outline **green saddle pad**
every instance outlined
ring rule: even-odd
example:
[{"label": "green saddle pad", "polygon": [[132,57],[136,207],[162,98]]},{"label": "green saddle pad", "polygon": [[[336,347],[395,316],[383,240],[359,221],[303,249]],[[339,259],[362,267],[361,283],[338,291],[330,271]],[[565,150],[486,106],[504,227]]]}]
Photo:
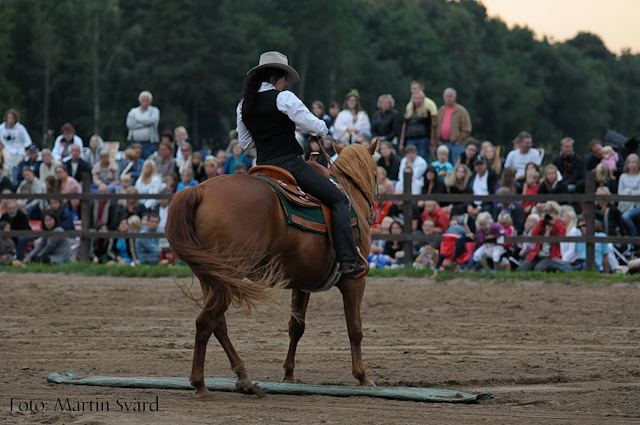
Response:
[{"label": "green saddle pad", "polygon": [[[274,189],[278,196],[287,218],[287,224],[292,225],[304,230],[322,234],[327,234],[327,228],[325,219],[321,207],[312,207],[303,205],[293,202],[282,193],[281,189],[276,183],[269,179],[261,176],[256,176],[270,185]],[[353,225],[359,229],[359,224],[355,210],[351,206],[350,213],[350,217]]]}]

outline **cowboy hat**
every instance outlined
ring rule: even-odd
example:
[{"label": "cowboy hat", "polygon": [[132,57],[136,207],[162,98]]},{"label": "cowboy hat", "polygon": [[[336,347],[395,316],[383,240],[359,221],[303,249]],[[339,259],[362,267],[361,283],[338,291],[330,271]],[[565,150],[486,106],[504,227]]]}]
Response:
[{"label": "cowboy hat", "polygon": [[287,82],[290,84],[300,81],[299,75],[295,69],[288,65],[288,59],[284,54],[274,51],[266,52],[260,56],[259,65],[249,70],[245,75],[249,76],[257,71],[257,70],[268,67],[281,69],[287,71]]}]

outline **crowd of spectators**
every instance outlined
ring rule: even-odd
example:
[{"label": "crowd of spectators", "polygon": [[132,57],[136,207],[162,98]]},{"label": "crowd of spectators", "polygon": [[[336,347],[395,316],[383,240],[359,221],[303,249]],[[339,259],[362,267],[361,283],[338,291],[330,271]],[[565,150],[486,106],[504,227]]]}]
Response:
[{"label": "crowd of spectators", "polygon": [[[457,102],[457,91],[452,88],[444,89],[441,106],[424,94],[424,85],[416,80],[410,84],[406,107],[397,109],[395,99],[389,94],[380,95],[372,117],[363,109],[357,89],[347,93],[342,103],[330,102],[327,112],[322,101],[312,102],[311,111],[329,127],[329,135],[320,141],[330,157],[321,156],[316,160],[327,167],[336,156],[333,143],[343,146],[356,142],[368,146],[374,137],[380,140],[376,154],[380,194],[402,193],[405,179],[411,179],[411,194],[463,194],[484,195],[584,193],[586,171],[596,171],[597,194],[640,195],[640,165],[637,154],[624,156],[597,140],[590,141],[584,161],[574,150],[574,140],[568,137],[559,141],[559,154],[545,163],[545,150],[534,147],[532,135],[523,131],[510,142],[497,144],[472,138],[471,119],[467,110]],[[160,110],[152,105],[153,95],[144,90],[126,117],[127,147],[116,156],[99,135],[92,135],[86,147],[71,123],[64,124],[52,148],[39,149],[21,123],[18,110],[8,110],[0,127],[0,191],[16,193],[15,199],[4,199],[0,205],[0,230],[28,230],[35,225],[43,230],[60,231],[76,229],[82,216],[79,200],[58,201],[52,199],[20,200],[20,194],[81,193],[83,180],[88,176],[94,193],[171,194],[224,174],[245,174],[255,163],[255,150],[243,151],[234,130],[227,148],[214,153],[194,149],[185,126],[159,132]],[[504,243],[501,237],[517,235],[561,235],[578,236],[584,233],[584,218],[576,213],[583,205],[562,205],[555,202],[418,202],[412,206],[412,217],[403,217],[401,202],[379,201],[374,206],[372,232],[400,234],[407,219],[415,233],[440,234],[442,242],[414,245],[415,263],[439,270],[443,268],[476,267],[487,271],[503,269],[566,271],[583,268],[587,254],[583,243]],[[107,239],[94,237],[91,252],[93,262],[115,264],[166,264],[174,260],[162,236],[170,200],[132,199],[121,201],[106,199],[93,201],[89,215],[91,227],[99,234],[108,231],[158,233],[158,238]],[[62,263],[73,260],[77,253],[77,241],[62,237],[31,238],[0,238],[0,264],[9,264],[13,261]],[[611,203],[602,201],[597,206],[597,235],[638,235],[635,219],[640,216],[640,203],[629,202]],[[371,247],[370,263],[380,268],[404,263],[403,243],[375,241]],[[598,270],[609,271],[616,269],[615,247],[611,244],[598,244]],[[295,134],[307,154],[320,148],[300,128]]]}]

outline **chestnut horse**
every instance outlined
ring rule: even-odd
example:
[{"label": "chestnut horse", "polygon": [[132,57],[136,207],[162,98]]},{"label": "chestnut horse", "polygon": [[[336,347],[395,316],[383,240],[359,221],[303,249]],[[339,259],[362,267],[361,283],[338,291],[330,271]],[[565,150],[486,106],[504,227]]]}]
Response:
[{"label": "chestnut horse", "polygon": [[[241,391],[251,392],[254,387],[244,365],[228,337],[225,313],[230,304],[241,308],[248,314],[256,301],[282,309],[272,297],[281,288],[292,289],[292,304],[289,325],[290,344],[284,366],[284,382],[295,382],[294,373],[296,347],[305,329],[304,320],[310,294],[302,291],[320,287],[331,275],[336,255],[327,235],[309,232],[287,225],[287,220],[277,195],[269,184],[255,177],[243,175],[228,175],[214,178],[197,186],[183,189],[172,200],[166,226],[166,234],[171,247],[183,262],[188,264],[201,283],[202,297],[195,301],[203,308],[196,320],[196,332],[193,363],[189,382],[194,386],[196,398],[209,394],[204,382],[204,363],[207,344],[212,332],[225,351],[238,378],[236,385]],[[358,144],[338,149],[339,155],[329,171],[347,190],[357,215],[360,229],[354,229],[355,239],[361,251],[367,255],[371,244],[370,229],[370,215],[374,196],[377,168],[372,156],[377,145],[375,141],[368,149]],[[341,278],[337,285],[342,294],[351,350],[353,376],[364,386],[376,385],[366,376],[361,354],[362,326],[360,309],[365,285],[365,276],[354,279]]]}]

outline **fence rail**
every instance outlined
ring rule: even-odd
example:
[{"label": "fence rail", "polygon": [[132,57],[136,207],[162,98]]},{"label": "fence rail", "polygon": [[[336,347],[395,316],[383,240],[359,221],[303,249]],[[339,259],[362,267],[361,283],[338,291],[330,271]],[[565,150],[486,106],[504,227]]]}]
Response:
[{"label": "fence rail", "polygon": [[[403,217],[413,217],[413,202],[428,200],[434,200],[440,203],[471,202],[475,201],[494,202],[531,201],[538,202],[557,201],[563,203],[579,202],[583,204],[587,227],[585,236],[580,237],[560,236],[537,236],[533,237],[519,236],[505,237],[505,242],[517,243],[524,242],[574,242],[587,244],[587,269],[592,270],[595,265],[595,243],[608,243],[637,244],[640,238],[618,236],[596,237],[594,228],[595,224],[595,202],[605,200],[610,202],[623,201],[640,202],[640,196],[610,195],[595,195],[595,174],[589,171],[586,175],[586,194],[538,195],[488,195],[484,196],[455,194],[429,194],[411,195],[411,177],[404,178],[404,194],[378,195],[377,200],[402,201]],[[82,181],[82,194],[61,194],[57,193],[37,194],[0,194],[0,199],[22,199],[26,200],[41,199],[79,199],[81,203],[81,218],[82,227],[80,231],[53,232],[49,231],[14,230],[3,234],[9,237],[77,237],[81,238],[80,259],[88,262],[90,242],[92,238],[162,238],[162,234],[112,232],[100,233],[90,230],[91,203],[96,200],[159,199],[172,199],[173,194],[91,194],[91,181],[90,174],[84,174]],[[405,220],[402,234],[397,235],[385,234],[372,234],[373,240],[399,241],[404,243],[405,267],[411,267],[413,262],[413,242],[438,242],[442,239],[440,235],[413,234],[411,220]]]}]

